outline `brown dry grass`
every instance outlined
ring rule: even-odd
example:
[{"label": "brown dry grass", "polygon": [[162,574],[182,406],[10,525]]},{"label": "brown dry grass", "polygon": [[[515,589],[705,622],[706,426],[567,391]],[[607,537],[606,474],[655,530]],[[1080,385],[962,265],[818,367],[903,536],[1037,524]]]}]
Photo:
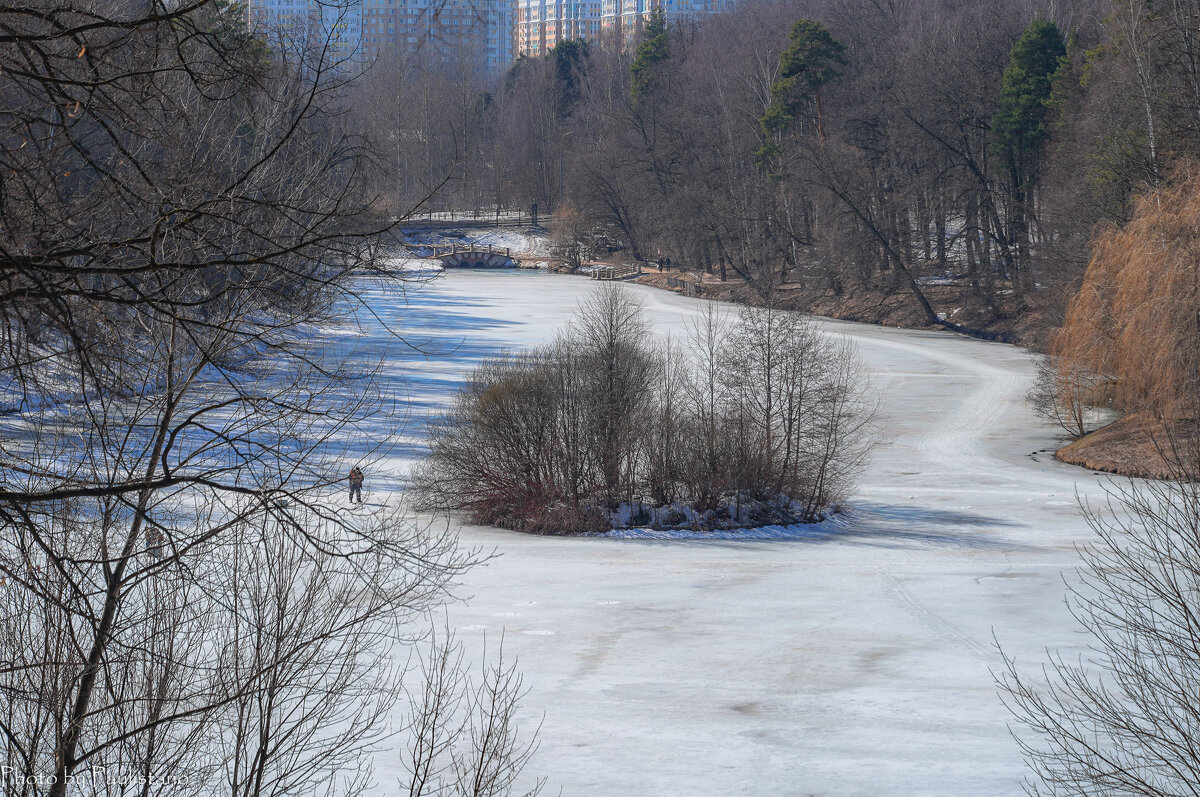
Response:
[{"label": "brown dry grass", "polygon": [[1058,451],[1055,457],[1065,463],[1082,466],[1092,470],[1108,472],[1130,477],[1161,479],[1173,479],[1179,477],[1179,468],[1175,463],[1178,458],[1171,455],[1170,451],[1195,451],[1199,441],[1195,421],[1177,421],[1168,429],[1159,418],[1144,413],[1128,415],[1116,422],[1090,433]]}]

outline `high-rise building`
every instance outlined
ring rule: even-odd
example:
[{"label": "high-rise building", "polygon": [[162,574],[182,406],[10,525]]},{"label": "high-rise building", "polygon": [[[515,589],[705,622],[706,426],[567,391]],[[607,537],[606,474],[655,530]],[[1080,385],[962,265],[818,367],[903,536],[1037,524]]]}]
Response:
[{"label": "high-rise building", "polygon": [[515,47],[518,54],[533,55],[543,55],[564,39],[596,39],[601,32],[601,5],[612,0],[516,0]]},{"label": "high-rise building", "polygon": [[516,0],[515,37],[516,54],[543,55],[564,39],[581,39],[594,40],[603,35],[632,35],[648,17],[653,8],[662,7],[669,22],[724,11],[732,5],[733,0]]},{"label": "high-rise building", "polygon": [[731,4],[730,0],[604,0],[601,15],[601,28],[605,31],[616,29],[631,32],[638,29],[648,18],[651,11],[655,8],[662,7],[669,22],[725,11]]},{"label": "high-rise building", "polygon": [[503,71],[513,59],[512,16],[511,0],[341,0],[337,2],[310,0],[249,0],[249,15],[252,22],[289,32],[292,41],[328,41],[333,59],[360,63],[384,56],[390,48],[399,48],[411,52],[419,50],[432,51],[448,59],[465,46],[482,55],[488,69],[495,72]]},{"label": "high-rise building", "polygon": [[[511,0],[390,0],[398,4],[398,23],[395,40],[369,41],[372,34],[366,33],[369,56],[382,55],[379,44],[385,46],[397,45],[409,51],[424,50],[450,59],[465,47],[483,55],[488,69],[496,73],[504,70],[513,61],[512,40],[512,15]],[[366,3],[385,3],[389,0],[362,0]]]},{"label": "high-rise building", "polygon": [[312,0],[248,0],[247,11],[250,24],[257,27],[271,39],[274,46],[295,50],[302,48],[319,46],[328,50],[325,54],[327,62],[354,60],[360,53],[362,13],[357,0],[346,0],[342,2],[316,2]]}]

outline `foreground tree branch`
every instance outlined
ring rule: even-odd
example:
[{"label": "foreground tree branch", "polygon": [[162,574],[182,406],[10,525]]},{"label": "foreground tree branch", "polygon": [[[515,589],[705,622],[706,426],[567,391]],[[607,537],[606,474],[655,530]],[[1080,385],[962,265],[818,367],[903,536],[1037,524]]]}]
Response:
[{"label": "foreground tree branch", "polygon": [[[370,782],[370,754],[386,736],[386,723],[403,690],[404,655],[477,555],[460,549],[451,531],[414,522],[401,507],[380,505],[349,515],[334,497],[347,469],[385,453],[405,408],[378,386],[378,360],[319,336],[359,310],[365,280],[401,289],[377,255],[396,219],[377,219],[363,179],[376,157],[365,140],[344,128],[340,113],[352,70],[334,68],[328,39],[290,40],[276,30],[249,30],[234,8],[215,1],[130,7],[81,0],[0,10],[0,402],[0,786],[7,795],[231,794],[360,793]],[[515,747],[498,749],[517,769],[526,761]]]}]

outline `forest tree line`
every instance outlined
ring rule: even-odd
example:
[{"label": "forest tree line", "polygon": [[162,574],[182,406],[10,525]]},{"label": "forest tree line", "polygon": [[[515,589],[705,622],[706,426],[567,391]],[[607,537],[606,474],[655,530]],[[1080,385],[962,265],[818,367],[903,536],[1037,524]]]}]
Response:
[{"label": "forest tree line", "polygon": [[804,307],[805,296],[902,295],[917,322],[1009,330],[1039,342],[1063,317],[1066,304],[1080,284],[1097,230],[1129,222],[1138,195],[1159,185],[1174,163],[1200,147],[1200,11],[1182,0],[1025,0],[1009,3],[914,0],[903,2],[797,0],[746,3],[698,22],[649,21],[632,41],[564,41],[543,57],[519,59],[503,77],[490,79],[472,66],[468,47],[460,60],[443,63],[400,52],[367,73],[358,105],[364,128],[390,140],[395,153],[376,176],[412,196],[438,182],[430,207],[549,207],[585,219],[595,255],[621,245],[625,257],[671,262],[741,286],[745,299]]}]

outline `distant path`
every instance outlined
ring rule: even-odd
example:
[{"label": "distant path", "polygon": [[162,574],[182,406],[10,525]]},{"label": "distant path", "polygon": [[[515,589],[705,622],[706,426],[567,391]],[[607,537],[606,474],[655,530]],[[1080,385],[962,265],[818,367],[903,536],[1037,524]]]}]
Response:
[{"label": "distant path", "polygon": [[[463,528],[463,540],[503,555],[469,574],[462,590],[471,600],[450,610],[450,619],[470,647],[493,646],[502,630],[527,679],[526,724],[532,728],[544,714],[541,750],[531,766],[567,795],[1017,795],[1023,771],[991,679],[993,632],[1009,653],[1034,663],[1048,645],[1071,655],[1082,642],[1062,604],[1062,574],[1075,565],[1074,544],[1088,537],[1075,498],[1100,496],[1097,476],[1052,460],[1053,437],[1022,403],[1033,369],[1023,349],[954,335],[821,321],[827,330],[855,341],[881,394],[881,430],[888,441],[877,450],[846,520],[787,540],[699,542],[540,538],[485,528]],[[448,357],[397,361],[393,371],[409,378],[416,407],[434,407],[447,399],[472,363],[491,352],[546,341],[596,283],[583,279],[534,274],[454,273],[430,283],[398,317],[412,320],[411,331],[439,344],[460,343]],[[658,333],[678,338],[703,303],[635,285]],[[377,775],[386,783],[387,755],[377,757]]]}]

